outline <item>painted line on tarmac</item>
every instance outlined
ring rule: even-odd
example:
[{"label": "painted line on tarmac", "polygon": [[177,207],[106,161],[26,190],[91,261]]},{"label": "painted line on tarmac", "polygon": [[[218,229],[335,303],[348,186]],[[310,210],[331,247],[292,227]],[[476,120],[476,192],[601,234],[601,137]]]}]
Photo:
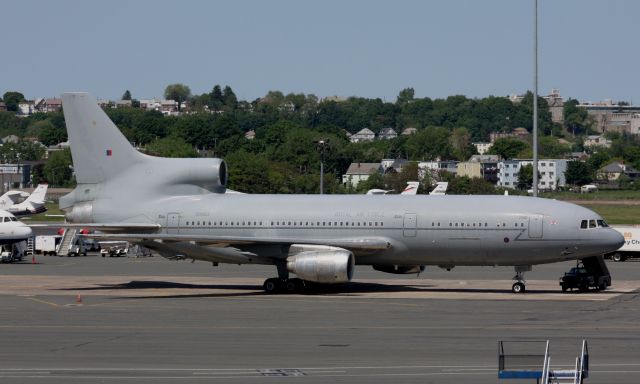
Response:
[{"label": "painted line on tarmac", "polygon": [[40,299],[33,297],[25,297],[25,299],[44,304],[54,307],[58,308],[62,307],[62,306],[56,303],[49,301]]}]

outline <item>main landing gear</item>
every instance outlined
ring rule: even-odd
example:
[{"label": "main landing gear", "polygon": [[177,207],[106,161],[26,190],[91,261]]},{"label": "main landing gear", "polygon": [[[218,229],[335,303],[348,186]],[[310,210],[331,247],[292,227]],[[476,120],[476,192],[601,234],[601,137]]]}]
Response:
[{"label": "main landing gear", "polygon": [[512,279],[517,281],[512,285],[512,292],[517,294],[520,293],[524,293],[526,289],[524,277],[524,273],[533,269],[530,265],[525,265],[523,266],[516,266],[514,267],[516,274]]},{"label": "main landing gear", "polygon": [[285,293],[294,293],[299,292],[305,289],[305,281],[298,278],[289,278],[289,272],[286,266],[286,262],[278,262],[276,265],[278,273],[278,278],[272,278],[266,279],[262,286],[266,294]]},{"label": "main landing gear", "polygon": [[305,282],[298,278],[294,278],[290,279],[286,278],[270,278],[265,280],[263,286],[265,293],[269,294],[280,293],[294,293],[299,292],[304,290],[305,286]]}]

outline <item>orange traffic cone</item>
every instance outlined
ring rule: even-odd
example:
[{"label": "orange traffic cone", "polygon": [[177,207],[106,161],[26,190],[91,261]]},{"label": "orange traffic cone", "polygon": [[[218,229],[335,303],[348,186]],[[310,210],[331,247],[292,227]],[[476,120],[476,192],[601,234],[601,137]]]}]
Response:
[{"label": "orange traffic cone", "polygon": [[82,302],[82,298],[80,294],[81,293],[78,293],[76,298],[76,302],[77,304],[81,304]]}]

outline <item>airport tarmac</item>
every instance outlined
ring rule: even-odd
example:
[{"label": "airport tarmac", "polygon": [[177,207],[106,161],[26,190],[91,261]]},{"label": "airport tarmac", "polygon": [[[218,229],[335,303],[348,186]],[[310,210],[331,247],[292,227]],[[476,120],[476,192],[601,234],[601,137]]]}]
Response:
[{"label": "airport tarmac", "polygon": [[557,278],[573,264],[569,262],[535,267],[527,276],[527,294],[510,294],[512,268],[456,268],[450,272],[431,267],[422,275],[387,275],[359,265],[354,283],[324,292],[302,295],[265,295],[260,291],[263,280],[274,275],[272,266],[211,266],[204,262],[171,261],[160,258],[102,258],[95,255],[77,258],[36,256],[36,265],[27,260],[22,263],[0,265],[0,381],[10,383],[82,383],[87,382],[126,383],[253,382],[356,383],[497,383],[497,340],[551,340],[552,365],[571,366],[579,352],[581,339],[588,339],[591,367],[590,383],[637,383],[640,372],[640,297],[640,262],[609,263],[613,278],[613,288],[605,292],[560,294]]}]

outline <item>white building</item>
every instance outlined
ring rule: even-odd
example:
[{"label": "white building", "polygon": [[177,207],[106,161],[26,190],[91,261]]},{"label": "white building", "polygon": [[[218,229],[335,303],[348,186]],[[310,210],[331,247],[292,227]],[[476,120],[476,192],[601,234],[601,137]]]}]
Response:
[{"label": "white building", "polygon": [[590,135],[585,138],[583,146],[587,148],[598,147],[603,147],[610,148],[612,143],[611,140],[606,139],[603,135]]},{"label": "white building", "polygon": [[471,143],[475,146],[478,153],[478,154],[483,155],[490,149],[493,144],[489,142],[477,142],[475,143]]},{"label": "white building", "polygon": [[397,133],[393,128],[387,127],[389,128],[384,128],[380,130],[378,137],[379,139],[383,139],[388,140],[397,138]]},{"label": "white building", "polygon": [[432,178],[439,179],[439,173],[445,171],[455,175],[457,174],[457,161],[453,160],[447,160],[445,161],[438,160],[434,161],[424,161],[418,163],[418,172],[420,181],[424,178],[428,172]]},{"label": "white building", "polygon": [[363,129],[354,134],[350,137],[350,141],[355,143],[359,142],[372,141],[374,140],[375,136],[374,132],[367,128],[363,128]]},{"label": "white building", "polygon": [[[564,187],[566,184],[565,174],[567,167],[567,159],[540,159],[538,162],[538,171],[540,176],[538,182],[538,190],[555,190],[559,187]],[[498,163],[498,179],[497,186],[506,188],[515,189],[518,187],[518,174],[522,166],[534,164],[532,159],[514,159],[502,161]]]}]

